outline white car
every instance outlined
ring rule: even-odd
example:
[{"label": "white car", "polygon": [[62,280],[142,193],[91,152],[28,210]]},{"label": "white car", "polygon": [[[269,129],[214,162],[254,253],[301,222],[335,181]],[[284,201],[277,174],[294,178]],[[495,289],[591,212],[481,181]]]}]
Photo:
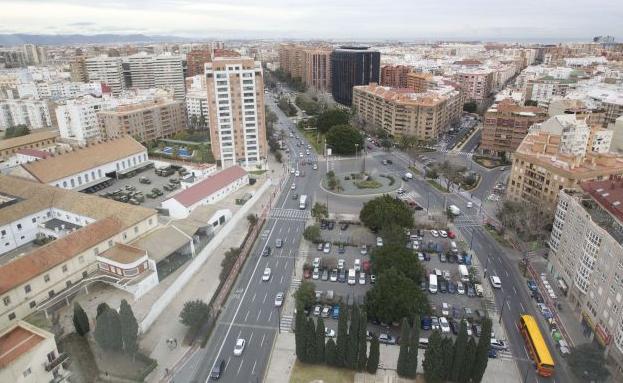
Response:
[{"label": "white car", "polygon": [[437,237],[439,237],[439,232],[436,230],[431,230],[431,235],[436,238]]},{"label": "white car", "polygon": [[499,289],[502,287],[500,278],[497,276],[494,275],[490,276],[491,285],[495,288]]},{"label": "white car", "polygon": [[264,272],[262,276],[262,281],[269,281],[271,276],[271,269],[269,268],[265,268]]},{"label": "white car", "polygon": [[327,254],[330,253],[331,249],[331,244],[330,242],[326,242],[324,245],[323,249],[323,253]]},{"label": "white car", "polygon": [[330,313],[330,308],[329,306],[325,306],[322,310],[321,315],[324,319],[325,318],[329,317]]},{"label": "white car", "polygon": [[307,149],[311,149],[311,145],[309,143],[307,146]]},{"label": "white car", "polygon": [[473,206],[473,202],[467,202],[466,206],[468,207],[466,208],[472,208]]},{"label": "white car", "polygon": [[280,292],[276,294],[275,301],[274,300],[275,307],[281,307],[283,303],[284,298],[284,294],[281,292]]},{"label": "white car", "polygon": [[290,173],[293,174],[295,174],[295,170],[293,167],[291,170],[290,168]]},{"label": "white car", "polygon": [[447,316],[449,316],[450,312],[450,307],[447,302],[443,302],[442,305],[442,315]]},{"label": "white car", "polygon": [[439,234],[442,238],[447,238],[448,236],[447,232],[445,230],[441,230],[440,229]]},{"label": "white car", "polygon": [[300,175],[300,171],[298,170],[296,170],[294,174],[295,174],[296,177],[299,177]]},{"label": "white car", "polygon": [[362,245],[360,250],[360,254],[362,255],[366,255],[368,251],[366,245]]},{"label": "white car", "polygon": [[382,247],[383,245],[383,239],[381,237],[377,237],[376,240],[376,246],[378,247]]},{"label": "white car", "polygon": [[365,285],[366,281],[366,274],[362,272],[361,274],[360,272],[359,280],[359,284],[361,285]]},{"label": "white car", "polygon": [[327,328],[325,328],[325,336],[331,338],[333,338],[337,335],[336,334],[335,330]]},{"label": "white car", "polygon": [[317,170],[318,169],[318,165],[314,163],[312,167],[314,169],[312,170]]},{"label": "white car", "polygon": [[465,293],[465,289],[463,283],[461,283],[459,282],[457,286],[457,293],[460,295],[464,295]]},{"label": "white car", "polygon": [[301,151],[301,153],[299,153],[299,157],[302,158],[304,157],[304,155]]},{"label": "white car", "polygon": [[338,269],[341,270],[345,268],[345,260],[343,259],[339,259],[338,262]]},{"label": "white car", "polygon": [[313,314],[315,316],[320,316],[322,309],[320,305],[316,305],[314,309]]},{"label": "white car", "polygon": [[450,327],[448,321],[445,317],[441,317],[440,319],[439,317],[439,324],[442,333],[449,333],[450,331]]},{"label": "white car", "polygon": [[359,272],[361,269],[361,261],[358,257],[354,262],[354,268],[356,272]]},{"label": "white car", "polygon": [[318,268],[320,265],[320,259],[321,258],[317,257],[313,259],[312,265],[314,268]]},{"label": "white car", "polygon": [[294,190],[296,189],[296,184],[293,183],[291,186],[291,189]]},{"label": "white car", "polygon": [[507,350],[508,347],[507,346],[506,342],[493,338],[490,341],[490,347],[497,350]]},{"label": "white car", "polygon": [[438,330],[440,328],[439,325],[439,320],[436,316],[432,316],[431,319],[431,330]]},{"label": "white car", "polygon": [[245,346],[245,339],[240,338],[236,340],[236,342],[233,353],[236,356],[241,356],[244,350]]},{"label": "white car", "polygon": [[418,259],[420,262],[424,262],[425,260],[424,254],[420,252],[418,252]]},{"label": "white car", "polygon": [[312,279],[314,280],[318,280],[320,276],[319,268],[317,267],[315,267],[312,274]]}]

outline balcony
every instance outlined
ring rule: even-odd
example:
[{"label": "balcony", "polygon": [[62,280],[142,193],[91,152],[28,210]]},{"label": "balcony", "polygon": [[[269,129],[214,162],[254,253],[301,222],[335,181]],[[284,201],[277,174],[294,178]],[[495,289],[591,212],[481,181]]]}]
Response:
[{"label": "balcony", "polygon": [[54,360],[50,362],[46,362],[45,366],[45,370],[49,372],[53,370],[68,359],[69,358],[69,354],[65,353],[60,353]]}]

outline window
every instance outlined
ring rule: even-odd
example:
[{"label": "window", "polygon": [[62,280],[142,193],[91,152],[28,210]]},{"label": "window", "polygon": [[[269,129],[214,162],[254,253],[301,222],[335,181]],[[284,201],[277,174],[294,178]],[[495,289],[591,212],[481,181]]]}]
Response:
[{"label": "window", "polygon": [[38,218],[34,217],[32,219],[32,223],[36,223],[37,219]]},{"label": "window", "polygon": [[138,232],[139,231],[137,226],[135,226],[134,229],[134,233],[137,234]]},{"label": "window", "polygon": [[23,373],[23,376],[26,377],[30,375],[31,373],[31,368],[27,368]]},{"label": "window", "polygon": [[35,307],[36,305],[36,300],[35,302],[34,300],[30,302],[29,305],[29,306],[31,309]]},{"label": "window", "polygon": [[21,230],[22,229],[22,225],[21,224],[17,224],[16,226],[18,230]]},{"label": "window", "polygon": [[123,239],[127,239],[127,234],[125,231],[123,234]]},{"label": "window", "polygon": [[14,320],[16,317],[15,313],[11,313],[8,315],[8,319],[10,320]]},{"label": "window", "polygon": [[4,301],[5,306],[8,306],[11,302],[10,298],[11,297],[7,296],[3,298],[3,303]]},{"label": "window", "polygon": [[67,265],[63,265],[62,267],[62,271],[64,272],[68,272],[66,271],[68,270]]},{"label": "window", "polygon": [[50,277],[49,274],[45,274],[47,275],[44,275],[44,280],[45,282],[49,282],[50,281]]},{"label": "window", "polygon": [[25,293],[30,293],[31,291],[31,287],[29,284],[24,287]]},{"label": "window", "polygon": [[152,225],[152,221],[153,221],[151,217],[148,221],[148,224],[151,225]]}]

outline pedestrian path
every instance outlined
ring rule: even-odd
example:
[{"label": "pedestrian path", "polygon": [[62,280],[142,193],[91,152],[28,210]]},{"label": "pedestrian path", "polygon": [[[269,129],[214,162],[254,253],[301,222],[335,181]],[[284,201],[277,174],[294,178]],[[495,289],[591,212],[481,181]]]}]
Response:
[{"label": "pedestrian path", "polygon": [[271,211],[270,218],[271,218],[300,221],[306,221],[310,218],[310,213],[308,210],[290,209],[275,208]]},{"label": "pedestrian path", "polygon": [[297,290],[301,283],[302,282],[301,279],[295,278],[293,278],[291,284],[290,283],[290,288],[294,290]]}]

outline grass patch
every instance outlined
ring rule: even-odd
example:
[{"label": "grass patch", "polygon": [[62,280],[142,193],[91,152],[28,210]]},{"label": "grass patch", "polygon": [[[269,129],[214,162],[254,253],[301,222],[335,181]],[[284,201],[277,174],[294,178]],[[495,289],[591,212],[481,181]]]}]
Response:
[{"label": "grass patch", "polygon": [[447,189],[440,184],[435,180],[431,179],[427,179],[426,181],[432,186],[438,190],[442,192],[446,193],[448,192]]},{"label": "grass patch", "polygon": [[318,155],[324,155],[324,133],[319,133],[315,130],[311,131],[312,130],[304,130],[299,127],[299,131],[304,135],[307,140],[312,146]]},{"label": "grass patch", "polygon": [[381,183],[375,180],[363,180],[359,181],[355,181],[353,182],[357,188],[362,189],[374,189],[379,188],[383,185]]},{"label": "grass patch", "polygon": [[490,169],[505,165],[507,165],[507,163],[501,160],[487,157],[477,156],[472,156],[473,160],[483,167]]},{"label": "grass patch", "polygon": [[346,369],[336,368],[330,367],[326,365],[311,365],[302,363],[297,360],[293,367],[290,379],[290,383],[303,383],[318,382],[329,383],[345,383],[354,382],[355,371]]},{"label": "grass patch", "polygon": [[267,172],[265,171],[267,170],[251,170],[253,171],[249,171],[248,173],[254,175],[261,175]]},{"label": "grass patch", "polygon": [[503,235],[499,234],[498,231],[488,225],[484,225],[485,230],[501,245],[505,247],[512,248],[512,245],[505,239]]},{"label": "grass patch", "polygon": [[479,175],[481,174],[477,174],[477,179],[475,183],[471,185],[461,184],[461,187],[463,191],[471,191],[477,188],[479,185],[482,179],[483,178]]},{"label": "grass patch", "polygon": [[414,166],[410,166],[409,169],[413,174],[422,175],[422,173],[419,169]]}]

